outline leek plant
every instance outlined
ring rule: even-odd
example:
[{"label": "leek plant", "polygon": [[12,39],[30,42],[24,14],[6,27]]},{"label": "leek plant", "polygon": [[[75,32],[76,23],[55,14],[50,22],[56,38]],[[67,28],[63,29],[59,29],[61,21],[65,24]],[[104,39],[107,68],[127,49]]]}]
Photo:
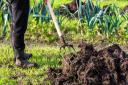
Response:
[{"label": "leek plant", "polygon": [[0,0],[0,10],[2,8],[3,4],[3,0]]},{"label": "leek plant", "polygon": [[[34,4],[31,8],[30,13],[33,17],[34,18],[36,18],[37,22],[37,23],[48,22],[50,21],[51,17],[49,11],[48,6],[43,3],[43,1],[38,2],[40,3],[36,2],[33,0],[34,2]],[[53,6],[54,0],[51,1],[52,6]]]},{"label": "leek plant", "polygon": [[10,15],[11,17],[9,7],[8,3],[2,0],[1,4],[2,2],[1,6],[2,16],[2,22],[3,20],[2,24],[2,28],[1,28],[2,30],[1,33],[2,31],[1,35],[2,33],[1,37],[4,38],[7,32],[7,28],[11,27],[10,26],[10,19],[11,19]]},{"label": "leek plant", "polygon": [[[95,7],[92,1],[93,0],[87,0],[86,3],[86,5],[85,6],[79,5],[83,7],[79,7],[79,10],[80,22],[83,21],[82,23],[85,22],[83,23],[87,23],[87,24],[89,28],[89,29],[93,30],[94,26],[95,26],[94,21],[92,18],[97,15],[100,11],[100,7],[98,3],[97,3]],[[98,2],[98,1],[97,0],[97,2]],[[80,9],[81,9],[81,10],[80,11]]]},{"label": "leek plant", "polygon": [[101,22],[103,23],[98,23],[99,29],[100,27],[101,32],[107,36],[108,39],[110,37],[108,36],[116,35],[120,27],[123,22],[122,17],[120,13],[120,9],[114,4],[108,6],[110,7],[110,8],[107,14],[107,11],[100,20],[100,22]]},{"label": "leek plant", "polygon": [[125,27],[124,28],[127,35],[128,33],[128,13],[126,14],[123,15],[123,16],[125,23]]}]

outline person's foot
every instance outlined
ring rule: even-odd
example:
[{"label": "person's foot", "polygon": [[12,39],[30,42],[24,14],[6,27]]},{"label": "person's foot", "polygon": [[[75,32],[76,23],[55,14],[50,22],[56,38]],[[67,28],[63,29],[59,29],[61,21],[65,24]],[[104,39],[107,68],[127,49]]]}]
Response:
[{"label": "person's foot", "polygon": [[25,59],[29,59],[33,56],[32,55],[31,53],[27,53],[23,52],[23,55]]},{"label": "person's foot", "polygon": [[39,66],[35,63],[32,63],[26,60],[15,59],[17,60],[15,62],[16,66],[24,68],[36,67]]},{"label": "person's foot", "polygon": [[[32,56],[32,54],[31,53],[27,53],[23,51],[21,53],[23,57],[23,59],[29,60]],[[15,63],[16,60],[16,56],[15,54],[14,61]]]}]

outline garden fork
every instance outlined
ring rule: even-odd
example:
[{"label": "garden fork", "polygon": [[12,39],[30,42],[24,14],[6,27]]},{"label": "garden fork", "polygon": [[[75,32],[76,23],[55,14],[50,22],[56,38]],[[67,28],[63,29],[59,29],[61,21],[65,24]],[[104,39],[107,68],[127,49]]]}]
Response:
[{"label": "garden fork", "polygon": [[61,43],[60,52],[61,50],[61,49],[65,49],[66,47],[71,48],[75,51],[73,44],[70,44],[65,41],[64,36],[63,37],[61,30],[60,32],[60,27],[58,23],[52,8],[49,0],[46,1],[48,2],[46,2],[49,9],[49,11],[51,15],[53,21],[56,29],[61,42]]}]

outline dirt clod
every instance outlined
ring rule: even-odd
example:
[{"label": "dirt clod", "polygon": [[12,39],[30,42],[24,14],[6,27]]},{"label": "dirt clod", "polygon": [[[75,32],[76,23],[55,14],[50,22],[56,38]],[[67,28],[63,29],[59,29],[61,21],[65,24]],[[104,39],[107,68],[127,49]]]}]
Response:
[{"label": "dirt clod", "polygon": [[51,81],[52,85],[128,85],[128,58],[126,57],[126,53],[121,49],[119,45],[115,44],[112,45],[99,51],[95,50],[93,45],[82,42],[78,47],[80,48],[80,51],[76,53],[72,53],[64,56],[64,59],[62,60],[62,64],[60,69],[56,69],[50,68],[48,71],[48,79]]}]

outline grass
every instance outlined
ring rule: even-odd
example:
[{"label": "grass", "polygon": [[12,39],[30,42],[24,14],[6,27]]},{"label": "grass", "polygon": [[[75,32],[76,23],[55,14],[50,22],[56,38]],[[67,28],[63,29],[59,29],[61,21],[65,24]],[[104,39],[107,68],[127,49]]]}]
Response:
[{"label": "grass", "polygon": [[49,68],[47,67],[52,67],[56,68],[60,66],[59,65],[58,63],[62,57],[61,56],[59,53],[59,48],[55,47],[43,46],[44,47],[36,46],[31,46],[31,47],[26,49],[27,51],[32,53],[33,55],[33,56],[30,60],[30,61],[38,63],[39,67],[40,68],[34,68],[24,69],[16,67],[13,62],[13,54],[12,50],[10,46],[6,44],[0,44],[0,74],[1,72],[0,77],[0,85],[17,85],[18,83],[22,83],[22,85],[29,85],[27,84],[31,82],[34,85],[38,85],[43,83],[43,80],[46,76],[45,71]]},{"label": "grass", "polygon": [[[101,4],[101,6],[103,6],[109,4],[114,3],[118,6],[122,8],[123,7],[125,6],[128,5],[127,2],[128,4],[128,1],[124,0],[126,1],[122,0],[118,1],[120,0],[100,0]],[[63,4],[69,3],[73,0],[54,0],[54,7],[56,8]],[[34,0],[31,0],[31,7],[33,4]],[[95,3],[96,3],[97,0],[91,0]],[[38,0],[36,1],[40,1],[42,0]],[[49,0],[51,1],[53,0]],[[81,0],[83,1],[85,0]]]}]

